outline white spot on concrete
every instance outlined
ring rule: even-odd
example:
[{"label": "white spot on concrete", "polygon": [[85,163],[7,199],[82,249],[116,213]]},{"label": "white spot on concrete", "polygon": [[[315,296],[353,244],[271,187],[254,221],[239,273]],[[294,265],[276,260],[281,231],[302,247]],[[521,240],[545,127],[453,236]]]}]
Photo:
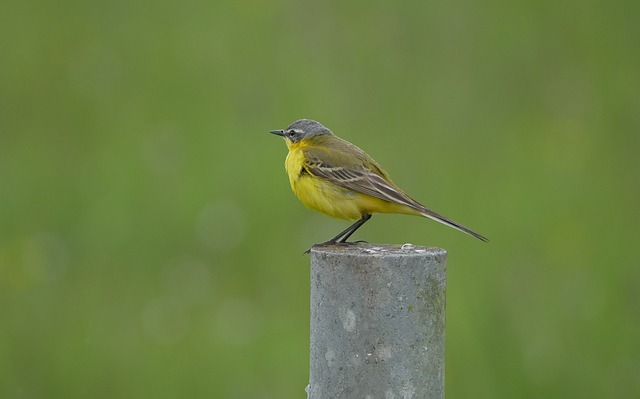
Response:
[{"label": "white spot on concrete", "polygon": [[382,346],[377,346],[375,349],[375,354],[378,359],[384,361],[390,359],[392,356],[392,351],[390,347],[388,346],[380,345]]},{"label": "white spot on concrete", "polygon": [[373,247],[369,248],[365,248],[364,247],[363,252],[370,254],[376,255],[380,255],[385,252],[385,249],[381,247]]},{"label": "white spot on concrete", "polygon": [[328,368],[332,368],[333,367],[335,363],[336,355],[335,351],[331,349],[329,349],[325,354],[325,359],[327,363]]},{"label": "white spot on concrete", "polygon": [[414,249],[414,245],[410,243],[406,243],[402,245],[401,249],[404,250],[409,250]]},{"label": "white spot on concrete", "polygon": [[345,308],[343,307],[340,312],[340,318],[342,322],[343,326],[344,329],[348,332],[353,332],[355,328],[356,324],[356,316],[352,309]]}]

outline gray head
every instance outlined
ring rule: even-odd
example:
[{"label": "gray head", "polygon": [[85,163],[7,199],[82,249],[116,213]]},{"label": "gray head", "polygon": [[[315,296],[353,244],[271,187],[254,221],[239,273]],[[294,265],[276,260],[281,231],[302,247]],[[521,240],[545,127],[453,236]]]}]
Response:
[{"label": "gray head", "polygon": [[310,119],[301,119],[292,123],[285,130],[274,130],[270,132],[283,137],[289,142],[294,143],[304,139],[308,139],[312,137],[324,135],[333,135],[333,133],[327,128],[318,122]]}]

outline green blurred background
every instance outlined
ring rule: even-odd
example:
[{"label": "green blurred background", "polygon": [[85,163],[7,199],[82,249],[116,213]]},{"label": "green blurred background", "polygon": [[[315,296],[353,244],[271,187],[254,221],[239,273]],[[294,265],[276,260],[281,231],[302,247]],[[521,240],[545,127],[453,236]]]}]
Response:
[{"label": "green blurred background", "polygon": [[640,394],[640,258],[633,247],[639,243],[640,163],[640,10],[637,2],[576,1],[375,1],[371,2],[247,1],[7,1],[0,12],[0,398],[301,398],[308,380],[309,259],[301,253],[312,243],[325,240],[348,225],[304,209],[290,191],[283,166],[286,149],[281,139],[267,133],[302,117],[316,119],[373,155],[412,197],[492,238],[488,245],[426,219],[379,215],[355,235],[370,242],[432,245],[448,249],[447,398],[623,398]]}]

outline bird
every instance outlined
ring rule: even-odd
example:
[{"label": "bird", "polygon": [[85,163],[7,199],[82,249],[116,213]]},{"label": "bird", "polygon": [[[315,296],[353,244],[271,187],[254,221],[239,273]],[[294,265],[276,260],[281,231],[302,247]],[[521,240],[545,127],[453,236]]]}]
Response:
[{"label": "bird", "polygon": [[[422,216],[434,220],[486,242],[488,238],[426,207],[409,196],[397,185],[391,179],[388,174],[372,157],[355,145],[337,136],[330,130],[317,121],[308,119],[299,119],[290,124],[286,129],[274,130],[269,132],[283,137],[288,149],[285,165],[292,191],[306,207],[335,218],[355,221],[354,223],[329,240],[315,245],[341,244],[340,245],[354,244],[362,241],[348,242],[349,237],[370,219],[374,213],[403,214]],[[310,248],[304,253],[310,253]]]}]

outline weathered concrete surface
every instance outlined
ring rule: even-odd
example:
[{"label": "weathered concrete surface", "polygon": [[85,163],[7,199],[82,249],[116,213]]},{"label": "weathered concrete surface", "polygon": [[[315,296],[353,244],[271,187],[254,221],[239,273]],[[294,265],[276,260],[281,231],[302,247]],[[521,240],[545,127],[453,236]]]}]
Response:
[{"label": "weathered concrete surface", "polygon": [[311,338],[309,399],[381,398],[385,399],[444,398],[445,320],[446,288],[446,251],[440,248],[411,246],[358,244],[350,246],[315,246],[311,252]]}]

